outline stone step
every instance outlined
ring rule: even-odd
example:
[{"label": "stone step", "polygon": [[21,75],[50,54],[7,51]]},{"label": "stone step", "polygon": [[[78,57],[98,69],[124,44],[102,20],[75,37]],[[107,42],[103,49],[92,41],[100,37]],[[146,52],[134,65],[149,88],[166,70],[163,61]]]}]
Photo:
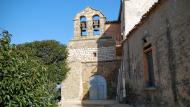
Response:
[{"label": "stone step", "polygon": [[106,105],[117,104],[117,101],[113,100],[85,100],[80,103],[85,104],[97,104]]},{"label": "stone step", "polygon": [[110,107],[134,107],[127,104],[112,104],[114,105],[110,105]]},{"label": "stone step", "polygon": [[59,103],[59,107],[133,107],[127,104],[118,104],[118,102],[114,100],[92,100],[78,101],[73,101],[69,100],[71,101],[63,101]]}]

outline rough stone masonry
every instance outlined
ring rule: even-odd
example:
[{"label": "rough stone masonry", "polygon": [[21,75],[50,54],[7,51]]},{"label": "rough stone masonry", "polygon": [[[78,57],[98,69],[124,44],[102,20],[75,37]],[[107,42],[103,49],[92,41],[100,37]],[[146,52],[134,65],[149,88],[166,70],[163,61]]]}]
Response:
[{"label": "rough stone masonry", "polygon": [[[100,11],[90,8],[92,7],[87,7],[76,15],[74,19],[74,36],[72,40],[68,44],[68,48],[69,54],[68,61],[70,69],[68,76],[67,74],[67,79],[63,82],[62,93],[62,101],[64,100],[79,101],[87,99],[114,99],[116,95],[116,85],[117,71],[119,64],[120,60],[116,57],[116,42],[118,42],[120,38],[116,36],[120,35],[120,22],[107,22],[105,17]],[[96,22],[100,24],[97,26],[99,30],[99,34],[94,35],[95,27],[95,20],[92,17],[97,16],[100,18]],[[82,24],[86,25],[86,35],[82,35]],[[81,18],[85,18],[85,21],[81,21]],[[101,93],[103,89],[106,92]],[[104,93],[104,97],[100,96]]]}]

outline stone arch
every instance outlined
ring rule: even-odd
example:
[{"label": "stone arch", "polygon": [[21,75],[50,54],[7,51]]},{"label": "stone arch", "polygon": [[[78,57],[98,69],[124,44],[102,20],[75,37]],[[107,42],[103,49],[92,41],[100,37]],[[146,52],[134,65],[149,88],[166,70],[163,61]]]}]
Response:
[{"label": "stone arch", "polygon": [[96,14],[92,16],[93,22],[93,35],[96,36],[100,35],[100,16],[97,14]]},{"label": "stone arch", "polygon": [[90,77],[90,79],[89,83],[90,81],[89,85],[90,83],[89,95],[89,99],[92,100],[106,100],[107,98],[107,84],[106,80],[103,76],[99,75],[94,75]]},{"label": "stone arch", "polygon": [[100,20],[100,16],[98,14],[94,14],[92,17],[92,19],[96,21],[99,20]]},{"label": "stone arch", "polygon": [[[86,8],[77,14],[74,18],[74,39],[77,39],[90,38],[97,35],[100,36],[98,35],[102,35],[105,29],[105,25],[106,19],[105,17],[101,12],[90,7],[86,7]],[[96,33],[94,36],[93,19],[92,17],[95,15],[98,15],[99,17],[99,29],[95,29]],[[83,30],[82,30],[80,24],[81,26],[80,19],[81,16],[85,16],[86,18],[86,28],[85,28],[86,30],[83,29]],[[85,32],[84,31],[84,35],[82,34],[83,32],[81,32],[84,30]]]},{"label": "stone arch", "polygon": [[80,22],[86,22],[87,20],[86,16],[82,15],[81,17],[80,15]]},{"label": "stone arch", "polygon": [[80,16],[80,28],[81,36],[87,36],[87,20],[86,16]]},{"label": "stone arch", "polygon": [[[90,18],[91,15],[91,17],[96,14],[97,15],[101,18],[102,18],[106,17],[98,10],[94,9],[90,7],[86,7],[85,9],[78,13],[76,15],[74,18],[74,20],[76,20],[80,19],[80,16],[85,16]],[[89,14],[86,14],[87,13]]]}]

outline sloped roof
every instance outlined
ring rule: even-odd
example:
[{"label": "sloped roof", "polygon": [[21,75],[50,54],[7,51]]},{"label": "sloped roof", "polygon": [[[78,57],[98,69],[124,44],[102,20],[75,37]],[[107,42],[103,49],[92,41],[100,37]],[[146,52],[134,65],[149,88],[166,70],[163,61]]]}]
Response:
[{"label": "sloped roof", "polygon": [[106,24],[110,24],[119,23],[121,22],[117,20],[112,20],[114,21],[106,21]]},{"label": "sloped roof", "polygon": [[87,6],[87,7],[79,12],[75,15],[74,20],[79,18],[79,16],[84,15],[85,17],[84,12],[87,11],[93,11],[97,13],[95,14],[97,14],[101,17],[105,17],[103,13],[100,11],[93,8],[89,6]]},{"label": "sloped roof", "polygon": [[152,6],[149,10],[149,11],[146,12],[142,17],[138,24],[135,25],[131,31],[128,31],[130,32],[126,35],[126,39],[122,42],[125,42],[129,36],[130,37],[137,29],[138,31],[138,27],[139,29],[149,18],[165,1],[169,1],[167,0],[158,0],[158,2],[157,2],[153,5]]}]

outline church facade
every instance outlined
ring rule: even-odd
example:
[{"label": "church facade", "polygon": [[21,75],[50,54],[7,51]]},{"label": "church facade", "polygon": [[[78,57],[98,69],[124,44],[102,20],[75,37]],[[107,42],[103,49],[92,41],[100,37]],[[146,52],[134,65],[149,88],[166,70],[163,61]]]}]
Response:
[{"label": "church facade", "polygon": [[92,7],[87,7],[82,11],[77,14],[74,19],[74,36],[72,40],[68,44],[68,48],[69,54],[68,61],[70,69],[67,79],[63,82],[62,95],[62,100],[69,100],[73,101],[76,100],[87,100],[85,99],[94,100],[100,100],[115,99],[116,93],[117,71],[119,67],[120,60],[118,56],[117,57],[116,45],[120,40],[120,22],[114,22],[106,21],[106,17],[99,11],[91,8]]}]

